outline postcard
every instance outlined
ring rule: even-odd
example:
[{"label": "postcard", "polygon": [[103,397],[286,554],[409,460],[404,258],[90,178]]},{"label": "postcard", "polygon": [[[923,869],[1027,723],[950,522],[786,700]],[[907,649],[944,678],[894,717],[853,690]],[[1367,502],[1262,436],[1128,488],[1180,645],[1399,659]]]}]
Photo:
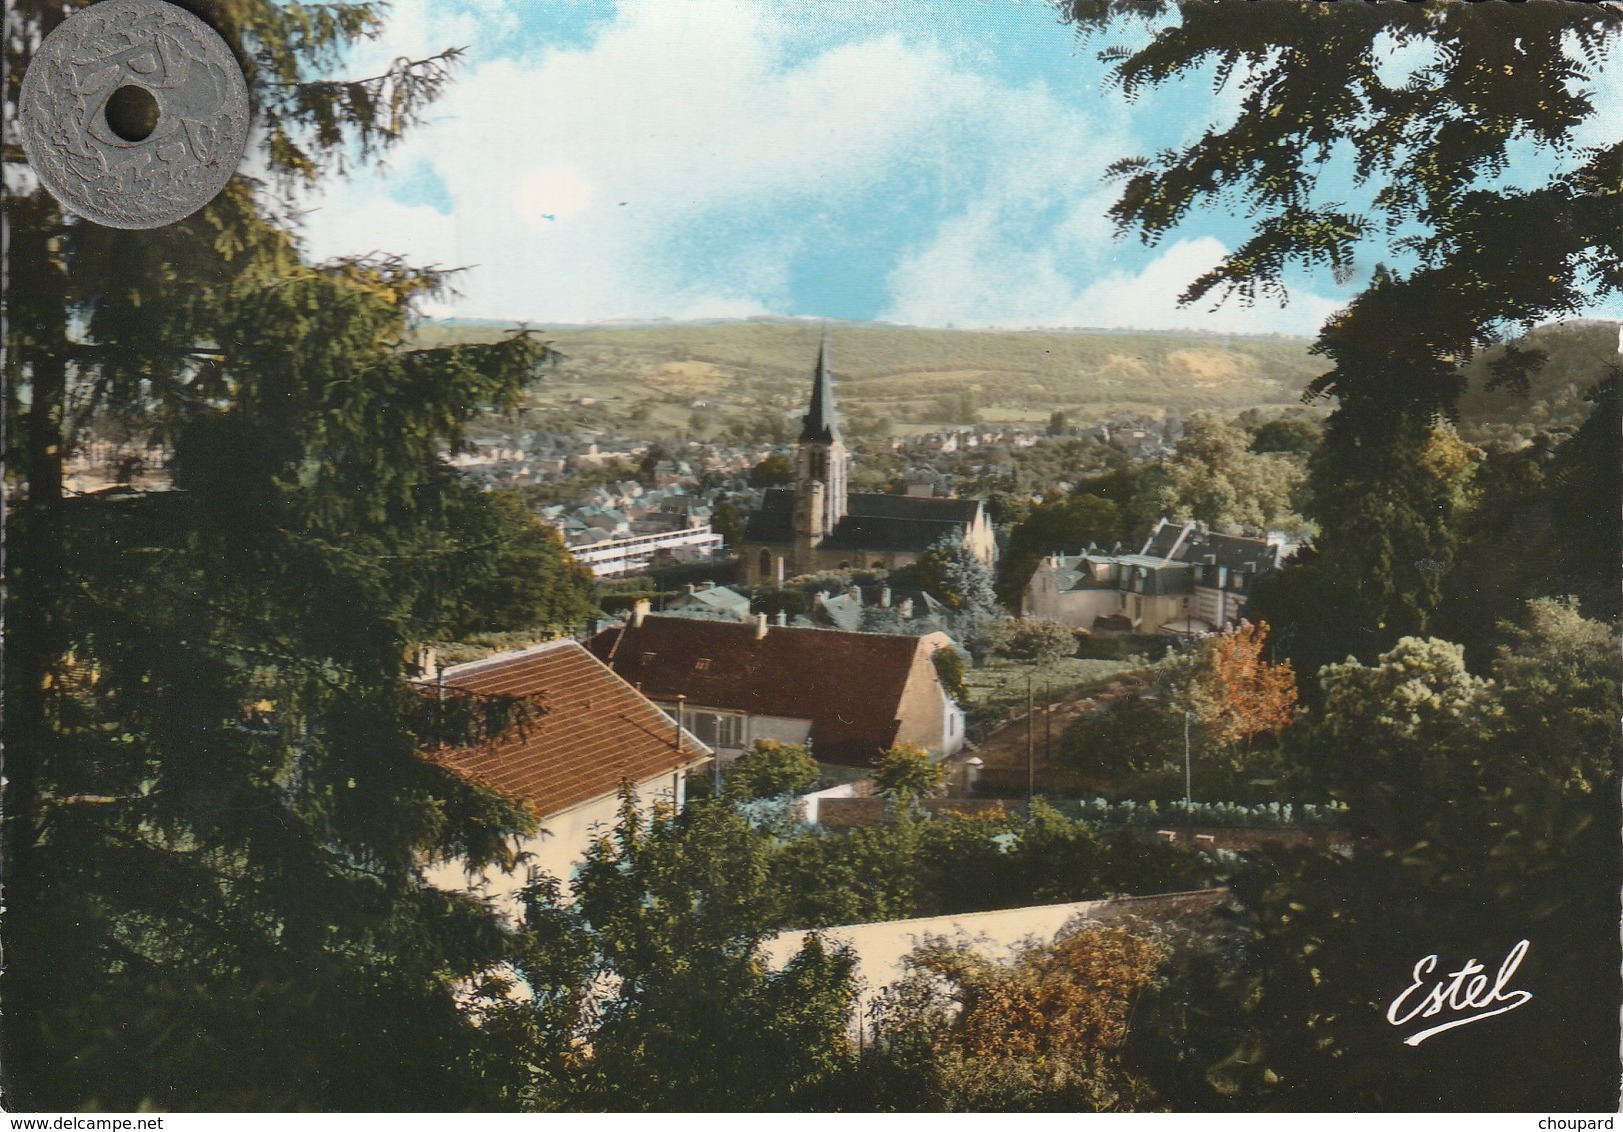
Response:
[{"label": "postcard", "polygon": [[1608,1129],[1619,1104],[1620,355],[1623,323],[1623,15],[1612,5],[1173,0],[692,0],[18,1],[8,8],[5,162],[4,768],[0,1100],[10,1114],[122,1113],[156,1130],[161,1113],[1177,1113],[1524,1113],[1551,1129]]}]

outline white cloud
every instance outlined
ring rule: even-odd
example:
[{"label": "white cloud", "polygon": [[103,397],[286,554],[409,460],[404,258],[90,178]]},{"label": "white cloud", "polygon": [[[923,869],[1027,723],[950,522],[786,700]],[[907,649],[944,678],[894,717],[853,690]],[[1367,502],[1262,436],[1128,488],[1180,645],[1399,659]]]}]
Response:
[{"label": "white cloud", "polygon": [[[796,55],[788,45],[800,31],[789,12],[745,0],[627,0],[584,49],[543,49],[521,60],[480,51],[518,27],[516,0],[463,0],[454,6],[396,0],[387,39],[367,46],[354,67],[380,66],[400,55],[421,56],[453,42],[470,44],[468,63],[432,117],[391,155],[391,168],[412,181],[426,170],[451,200],[449,215],[429,203],[400,204],[399,184],[368,173],[329,190],[307,222],[308,242],[317,256],[387,249],[424,263],[471,266],[458,282],[464,298],[437,312],[548,322],[824,313],[789,309],[796,268],[831,224],[902,223],[911,241],[889,270],[887,319],[926,325],[1143,325],[1306,330],[1330,302],[1308,296],[1287,311],[1225,309],[1216,316],[1176,307],[1173,298],[1222,251],[1213,239],[1179,242],[1137,272],[1117,262],[1100,174],[1111,159],[1138,150],[1128,114],[1095,99],[1092,117],[1035,82],[1015,86],[923,37],[871,26],[857,39],[829,36],[813,53]],[[920,190],[912,212],[876,220],[898,183]]]},{"label": "white cloud", "polygon": [[[632,4],[585,51],[551,51],[530,66],[503,59],[470,66],[435,112],[437,124],[420,130],[391,157],[395,169],[426,166],[445,184],[453,205],[455,234],[447,238],[444,222],[417,210],[420,231],[389,223],[386,182],[369,175],[331,192],[308,226],[309,240],[319,255],[380,247],[441,259],[449,246],[479,268],[466,276],[464,310],[484,315],[562,321],[625,317],[690,317],[760,313],[782,297],[787,268],[768,261],[792,251],[792,241],[742,238],[733,261],[713,280],[698,279],[668,251],[693,225],[731,219],[744,228],[762,208],[820,209],[864,191],[904,157],[910,140],[942,117],[946,98],[972,93],[976,82],[954,75],[941,55],[906,47],[894,36],[834,48],[797,67],[785,67],[768,14],[753,4],[695,6]],[[401,5],[386,55],[426,49],[444,36],[417,5]]]},{"label": "white cloud", "polygon": [[1138,273],[1115,272],[1085,288],[1070,309],[1072,319],[1096,318],[1092,325],[1145,329],[1175,327],[1234,333],[1313,333],[1343,304],[1307,290],[1293,291],[1284,307],[1266,298],[1247,308],[1234,297],[1219,305],[1214,294],[1187,306],[1178,306],[1177,297],[1197,278],[1218,264],[1228,250],[1215,238],[1205,237],[1174,243]]},{"label": "white cloud", "polygon": [[[1341,303],[1308,291],[1294,291],[1284,307],[1266,299],[1248,308],[1233,299],[1218,306],[1214,297],[1182,307],[1176,299],[1192,282],[1218,263],[1228,249],[1210,236],[1177,241],[1138,271],[1105,268],[1088,272],[1087,282],[1077,283],[1070,265],[1050,250],[1010,254],[1006,244],[981,225],[968,221],[943,227],[941,238],[926,252],[901,266],[893,277],[899,299],[883,317],[891,321],[919,325],[953,324],[963,327],[1051,327],[1203,330],[1227,333],[1274,333],[1313,334]],[[1091,216],[1091,201],[1075,211]]]}]

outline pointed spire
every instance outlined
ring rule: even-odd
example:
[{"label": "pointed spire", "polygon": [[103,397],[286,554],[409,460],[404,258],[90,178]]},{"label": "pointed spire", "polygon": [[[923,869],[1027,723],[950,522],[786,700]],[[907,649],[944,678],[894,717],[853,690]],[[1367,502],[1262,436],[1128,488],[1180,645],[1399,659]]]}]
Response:
[{"label": "pointed spire", "polygon": [[830,343],[828,330],[825,326],[814,383],[809,410],[803,417],[803,429],[799,438],[801,442],[830,443],[839,438],[839,432],[834,399],[832,374],[830,368]]}]

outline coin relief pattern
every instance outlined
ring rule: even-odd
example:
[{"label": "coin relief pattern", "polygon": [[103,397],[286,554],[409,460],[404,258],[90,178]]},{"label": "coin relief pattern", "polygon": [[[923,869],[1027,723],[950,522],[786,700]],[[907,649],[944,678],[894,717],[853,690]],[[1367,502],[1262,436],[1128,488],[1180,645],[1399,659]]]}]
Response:
[{"label": "coin relief pattern", "polygon": [[[241,67],[223,40],[205,22],[164,0],[104,0],[74,14],[44,39],[23,80],[19,106],[23,146],[41,183],[69,210],[105,226],[131,229],[160,227],[188,216],[215,197],[238,167],[246,146],[252,110]],[[117,129],[108,114],[108,102],[131,86],[147,93],[157,105],[149,132]]]}]

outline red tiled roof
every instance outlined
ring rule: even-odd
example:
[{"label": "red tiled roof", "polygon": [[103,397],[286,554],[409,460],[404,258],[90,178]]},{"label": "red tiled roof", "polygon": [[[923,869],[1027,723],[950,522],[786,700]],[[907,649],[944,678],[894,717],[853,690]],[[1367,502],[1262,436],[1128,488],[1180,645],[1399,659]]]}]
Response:
[{"label": "red tiled roof", "polygon": [[677,750],[675,722],[573,640],[561,640],[520,652],[446,669],[443,686],[478,695],[528,698],[539,709],[531,720],[515,724],[489,744],[439,752],[430,757],[452,771],[522,801],[541,819],[621,789],[702,761],[711,752],[687,733]]},{"label": "red tiled roof", "polygon": [[687,705],[812,721],[813,755],[822,760],[867,765],[892,744],[899,729],[902,696],[917,652],[927,638],[771,625],[761,638],[754,624],[649,615],[639,628],[631,624],[602,631],[589,643],[593,653],[650,698],[667,703],[685,695]]}]

